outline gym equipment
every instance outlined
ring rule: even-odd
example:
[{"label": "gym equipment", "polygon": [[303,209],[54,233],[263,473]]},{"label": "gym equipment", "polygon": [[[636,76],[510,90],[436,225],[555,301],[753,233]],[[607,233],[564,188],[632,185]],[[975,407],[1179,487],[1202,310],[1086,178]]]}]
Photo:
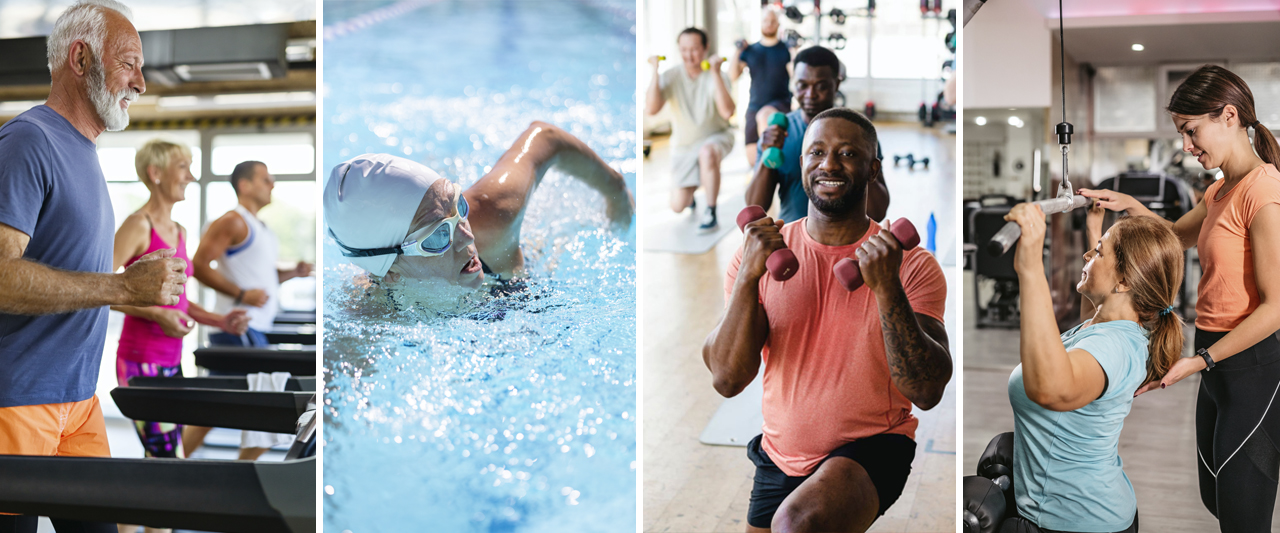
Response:
[{"label": "gym equipment", "polygon": [[[704,59],[701,63],[701,67],[703,71],[710,71],[711,67],[709,60]],[[725,57],[720,57],[722,62],[727,60]]]},{"label": "gym equipment", "polygon": [[[305,412],[284,429],[295,434],[295,441],[283,462],[219,461],[180,459],[124,459],[68,457],[0,456],[0,512],[68,518],[88,521],[143,524],[153,527],[210,531],[259,531],[312,532],[316,530],[315,503],[316,478],[315,443],[316,423],[314,401],[309,401]],[[165,399],[138,405],[133,413],[146,420],[181,419],[181,409]],[[202,412],[218,411],[218,401],[192,403]],[[244,430],[243,417],[228,425]],[[177,423],[194,423],[184,418]]]},{"label": "gym equipment", "polygon": [[839,25],[845,25],[847,15],[843,11],[838,8],[833,8],[828,15],[831,19],[834,24]]},{"label": "gym equipment", "polygon": [[[204,389],[237,390],[243,391],[248,390],[248,382],[245,377],[231,376],[196,377],[161,377],[133,376],[128,381],[129,387],[167,388],[176,389]],[[285,391],[296,392],[315,392],[316,379],[313,375],[309,377],[290,377],[286,382]]]},{"label": "gym equipment", "polygon": [[844,50],[847,44],[847,39],[840,33],[834,33],[834,32],[828,35],[827,40],[830,43],[833,50]]},{"label": "gym equipment", "polygon": [[909,153],[904,156],[900,155],[894,155],[894,166],[897,167],[899,163],[905,161],[908,168],[914,168],[916,163],[921,163],[925,169],[928,169],[930,160],[927,156],[917,160],[912,153]]},{"label": "gym equipment", "polygon": [[314,311],[281,311],[276,316],[274,320],[274,324],[295,324],[299,325],[306,324],[316,324],[316,315]]},{"label": "gym equipment", "polygon": [[1005,494],[1003,488],[993,481],[981,476],[964,476],[963,481],[963,499],[964,503],[962,520],[964,533],[995,533],[1008,514]]},{"label": "gym equipment", "polygon": [[864,106],[864,115],[870,120],[874,120],[876,113],[876,107],[874,101],[868,100]]},{"label": "gym equipment", "polygon": [[[857,260],[852,258],[844,258],[837,262],[833,268],[833,273],[842,286],[851,292],[856,290],[864,285],[864,281]],[[914,249],[920,242],[919,234],[913,224],[907,218],[899,218],[890,225],[890,231],[900,244],[903,251]]]},{"label": "gym equipment", "polygon": [[803,22],[804,16],[796,6],[792,5],[784,8],[784,14],[788,19],[797,24]]},{"label": "gym equipment", "polygon": [[787,48],[792,49],[798,48],[807,40],[794,29],[787,29],[782,40],[786,42]]},{"label": "gym equipment", "polygon": [[[1014,265],[1014,254],[994,256],[976,251],[977,243],[985,243],[1007,223],[1002,219],[1019,200],[1009,197],[981,197],[976,207],[970,211],[968,218],[970,241],[974,246],[972,257],[974,273],[974,295],[991,294],[985,301],[981,298],[975,298],[976,324],[978,328],[994,327],[1015,328],[1020,327],[1019,294],[1019,281]],[[992,290],[981,290],[988,285]]]},{"label": "gym equipment", "polygon": [[[308,404],[314,401],[315,392],[270,392],[230,390],[132,387],[122,387],[111,390],[111,396],[123,415],[131,419],[185,424],[212,427],[234,427],[238,429],[276,433],[292,433],[300,416],[307,411]],[[153,413],[152,404],[166,404],[166,408]]]},{"label": "gym equipment", "polygon": [[[1089,199],[1082,196],[1073,196],[1068,189],[1067,195],[1038,201],[1032,203],[1040,206],[1046,215],[1067,212],[1090,205]],[[990,255],[997,256],[1005,254],[1021,236],[1021,230],[1016,222],[1007,222],[1002,229],[995,234],[987,244],[987,250]]]},{"label": "gym equipment", "polygon": [[209,370],[244,373],[255,372],[287,372],[296,376],[315,376],[316,356],[314,345],[309,349],[295,350],[286,350],[275,348],[215,347],[200,348],[194,352],[196,364]]},{"label": "gym equipment", "polygon": [[658,55],[657,58],[660,61],[664,61],[667,59],[666,56],[662,55]]},{"label": "gym equipment", "polygon": [[[774,251],[766,261],[766,267],[775,281],[783,282],[788,280],[798,272],[799,266],[798,261],[794,253],[787,248],[782,248]],[[762,207],[755,205],[749,205],[740,212],[736,219],[739,229],[745,232],[745,225],[768,216]]]},{"label": "gym equipment", "polygon": [[[761,161],[767,168],[776,169],[780,168],[785,162],[784,157],[779,147],[768,147],[763,151]],[[770,117],[768,125],[781,127],[784,132],[788,129],[788,123],[785,113],[777,112]]]},{"label": "gym equipment", "polygon": [[273,345],[280,344],[294,344],[312,346],[316,345],[316,329],[314,324],[284,324],[276,323],[271,330],[264,332],[268,342]]}]

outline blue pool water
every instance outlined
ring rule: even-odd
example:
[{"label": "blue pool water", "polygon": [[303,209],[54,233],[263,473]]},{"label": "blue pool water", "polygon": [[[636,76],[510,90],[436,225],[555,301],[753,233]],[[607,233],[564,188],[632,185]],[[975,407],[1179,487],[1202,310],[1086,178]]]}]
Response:
[{"label": "blue pool water", "polygon": [[[343,260],[330,238],[324,244],[325,329],[324,528],[328,532],[413,531],[631,531],[636,525],[635,230],[608,230],[600,195],[554,170],[546,175],[526,214],[522,238],[531,276],[523,292],[496,296],[483,290],[440,304],[409,282],[391,300],[371,301],[359,287],[359,270]],[[417,160],[465,186],[472,185],[534,119],[552,122],[579,137],[626,177],[630,190],[635,191],[635,3],[624,0],[587,0],[562,2],[504,1],[324,2],[324,173],[346,159],[367,152],[391,153]]]}]

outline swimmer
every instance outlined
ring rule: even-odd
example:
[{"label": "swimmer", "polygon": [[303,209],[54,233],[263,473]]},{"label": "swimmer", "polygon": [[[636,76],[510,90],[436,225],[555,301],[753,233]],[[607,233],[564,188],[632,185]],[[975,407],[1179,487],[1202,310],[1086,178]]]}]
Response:
[{"label": "swimmer", "polygon": [[479,288],[488,273],[504,281],[525,274],[525,257],[521,250],[521,229],[528,202],[547,170],[553,167],[578,179],[604,196],[606,213],[613,224],[628,226],[635,207],[622,175],[608,165],[582,141],[558,127],[541,121],[532,123],[482,178],[466,190],[418,162],[386,154],[364,154],[334,167],[324,188],[324,210],[328,233],[346,258],[369,273],[373,280],[432,279],[470,289]]},{"label": "swimmer", "polygon": [[1005,218],[1021,228],[1014,264],[1020,280],[1021,362],[1009,379],[1008,392],[1015,419],[1013,476],[1017,507],[1001,527],[1001,532],[1075,531],[1135,533],[1138,529],[1137,499],[1117,453],[1121,429],[1140,386],[1163,377],[1182,353],[1182,321],[1172,309],[1183,277],[1183,256],[1175,234],[1151,218],[1124,218],[1102,234],[1103,208],[1095,206],[1088,214],[1088,241],[1097,245],[1085,254],[1086,263],[1076,289],[1082,294],[1082,324],[1060,335],[1044,266],[1045,215],[1036,204],[1017,204]]}]

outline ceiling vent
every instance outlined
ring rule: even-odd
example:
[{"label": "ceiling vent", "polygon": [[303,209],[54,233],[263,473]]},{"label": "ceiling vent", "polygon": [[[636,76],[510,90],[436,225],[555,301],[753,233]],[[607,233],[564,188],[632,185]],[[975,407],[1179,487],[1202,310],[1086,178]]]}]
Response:
[{"label": "ceiling vent", "polygon": [[289,24],[256,25],[153,31],[143,32],[144,73],[148,81],[167,86],[174,86],[189,82],[258,81],[283,77],[287,74],[286,46]]}]

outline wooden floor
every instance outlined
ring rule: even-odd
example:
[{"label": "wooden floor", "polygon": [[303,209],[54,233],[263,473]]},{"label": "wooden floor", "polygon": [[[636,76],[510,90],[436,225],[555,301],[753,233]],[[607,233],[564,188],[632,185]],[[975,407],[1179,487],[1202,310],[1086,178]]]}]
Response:
[{"label": "wooden floor", "polygon": [[[743,448],[701,445],[697,438],[723,400],[711,387],[711,378],[699,355],[703,339],[718,321],[723,307],[723,274],[741,241],[736,230],[720,241],[712,251],[697,256],[649,252],[641,253],[641,321],[639,326],[643,357],[643,424],[642,463],[644,532],[743,532],[754,470]],[[954,377],[940,405],[929,412],[916,412],[922,421],[917,432],[918,453],[902,496],[870,530],[878,532],[956,532],[956,381]],[[908,216],[922,231],[931,211],[939,222],[938,235],[955,235],[954,137],[910,125],[878,125],[886,159],[886,175],[892,197],[889,217]],[[659,139],[645,165],[638,193],[640,217],[666,216],[670,183],[665,140]],[[948,274],[949,295],[947,321],[949,332],[955,340],[957,288],[954,277],[955,245],[953,239],[938,237],[938,256]],[[748,179],[745,158],[740,148],[725,159],[722,191],[742,191]],[[892,169],[892,154],[929,154],[933,160],[929,171]],[[719,213],[721,223],[732,223],[736,213]]]},{"label": "wooden floor", "polygon": [[[1218,523],[1201,504],[1198,489],[1194,435],[1194,408],[1200,378],[1197,374],[1170,388],[1146,394],[1135,400],[1130,414],[1125,421],[1119,448],[1125,471],[1135,488],[1142,530],[1173,533],[1218,531]],[[998,433],[1013,430],[1013,416],[1007,394],[1008,376],[1018,363],[1018,330],[977,329],[974,322],[973,274],[967,270],[964,274],[965,313],[963,475],[975,475],[977,461],[989,440]],[[1192,329],[1188,328],[1185,355],[1189,355]],[[1280,532],[1280,520],[1273,519],[1273,532]]]}]

